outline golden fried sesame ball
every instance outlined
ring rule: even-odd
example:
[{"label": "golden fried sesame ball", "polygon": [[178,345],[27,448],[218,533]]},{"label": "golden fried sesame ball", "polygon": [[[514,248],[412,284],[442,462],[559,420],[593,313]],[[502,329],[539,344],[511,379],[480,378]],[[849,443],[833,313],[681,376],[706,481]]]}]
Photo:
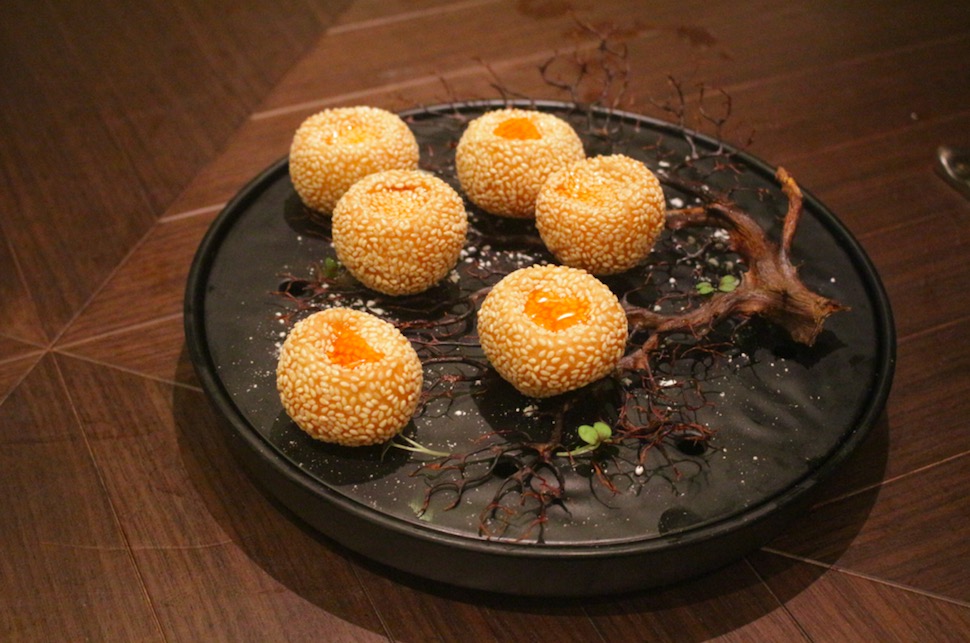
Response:
[{"label": "golden fried sesame ball", "polygon": [[354,184],[338,202],[333,214],[332,236],[337,257],[358,280],[368,287],[388,295],[402,295],[422,292],[437,283],[455,266],[464,243],[467,227],[467,216],[461,196],[447,183],[431,174],[416,170],[392,170],[371,175]]},{"label": "golden fried sesame ball", "polygon": [[470,122],[460,140],[456,150],[456,168],[461,187],[471,201],[489,213],[506,217],[528,218],[533,217],[536,197],[542,184],[551,173],[570,163],[584,158],[583,144],[574,129],[565,121],[551,114],[536,111],[508,108],[488,112]]},{"label": "golden fried sesame ball", "polygon": [[395,114],[378,108],[360,106],[328,109],[310,116],[297,129],[290,148],[289,163],[290,177],[297,193],[308,207],[324,214],[330,214],[340,196],[356,181],[374,172],[391,169],[417,169],[420,151],[414,135],[404,121]]},{"label": "golden fried sesame ball", "polygon": [[496,371],[522,393],[532,397],[548,397],[579,388],[603,377],[613,370],[624,353],[628,335],[627,318],[616,296],[601,282],[585,271],[563,266],[534,266],[512,272],[497,283],[485,298],[478,313],[478,330],[482,349]]},{"label": "golden fried sesame ball", "polygon": [[551,175],[540,191],[536,206],[536,226],[545,245],[561,263],[586,270],[597,275],[615,274],[633,268],[649,254],[665,224],[665,199],[658,179],[643,163],[623,155],[593,157],[570,165]]},{"label": "golden fried sesame ball", "polygon": [[277,367],[277,386],[284,409],[301,429],[316,439],[347,446],[362,446],[382,443],[394,436],[409,422],[416,408],[423,384],[422,365],[413,347],[397,328],[371,314],[346,308],[334,308],[315,313],[296,324],[283,343]]}]

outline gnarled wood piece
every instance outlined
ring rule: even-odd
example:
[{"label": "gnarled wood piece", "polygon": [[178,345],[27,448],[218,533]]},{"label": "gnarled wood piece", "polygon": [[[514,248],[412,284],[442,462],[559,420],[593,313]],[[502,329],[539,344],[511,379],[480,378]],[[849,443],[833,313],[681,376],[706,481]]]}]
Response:
[{"label": "gnarled wood piece", "polygon": [[752,217],[731,203],[715,200],[701,206],[669,211],[666,223],[668,229],[677,230],[694,226],[707,226],[721,228],[727,232],[731,249],[743,257],[748,268],[736,289],[730,292],[717,292],[697,307],[680,314],[662,314],[646,308],[626,305],[627,315],[633,331],[649,331],[649,335],[640,348],[624,358],[620,365],[621,369],[641,369],[647,367],[648,354],[657,348],[663,335],[674,332],[687,332],[701,337],[721,321],[732,316],[750,317],[759,316],[785,329],[794,341],[811,346],[819,335],[827,318],[835,312],[847,309],[842,304],[813,292],[801,280],[790,256],[792,242],[803,210],[803,197],[798,185],[788,172],[780,167],[775,174],[789,202],[780,244],[774,243]]}]

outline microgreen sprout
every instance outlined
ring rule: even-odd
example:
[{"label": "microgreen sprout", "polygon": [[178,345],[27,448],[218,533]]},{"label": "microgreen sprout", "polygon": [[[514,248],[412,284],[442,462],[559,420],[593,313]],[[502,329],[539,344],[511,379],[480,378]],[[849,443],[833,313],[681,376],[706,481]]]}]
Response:
[{"label": "microgreen sprout", "polygon": [[739,279],[732,275],[723,275],[719,281],[717,286],[708,281],[702,281],[696,284],[696,288],[697,292],[702,295],[709,295],[717,291],[726,293],[734,291],[740,283]]},{"label": "microgreen sprout", "polygon": [[598,421],[591,425],[582,425],[578,427],[577,431],[580,438],[585,444],[570,451],[566,452],[561,452],[556,455],[564,456],[577,456],[589,453],[595,450],[603,443],[609,440],[612,435],[612,430],[610,426],[604,422]]},{"label": "microgreen sprout", "polygon": [[322,271],[325,278],[333,278],[337,275],[340,265],[337,259],[328,256],[323,260]]},{"label": "microgreen sprout", "polygon": [[393,440],[387,443],[387,448],[391,447],[422,454],[438,458],[448,457],[452,454],[431,449],[411,438],[400,433],[397,437],[406,442],[403,443]]}]

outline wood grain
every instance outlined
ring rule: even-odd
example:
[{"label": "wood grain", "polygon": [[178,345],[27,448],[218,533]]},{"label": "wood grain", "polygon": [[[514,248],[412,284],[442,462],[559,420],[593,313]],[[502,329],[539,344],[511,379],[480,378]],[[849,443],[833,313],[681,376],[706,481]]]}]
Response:
[{"label": "wood grain", "polygon": [[66,331],[60,340],[65,344],[100,336],[128,327],[172,316],[181,312],[188,273],[198,246],[212,220],[212,214],[163,222],[154,226],[144,240],[118,268],[90,303]]},{"label": "wood grain", "polygon": [[752,563],[776,595],[785,602],[786,608],[798,621],[812,640],[892,640],[959,641],[970,629],[970,606],[939,600],[934,596],[918,593],[886,583],[874,582],[869,578],[839,571],[823,571],[810,565],[768,553],[758,553],[751,557]]},{"label": "wood grain", "polygon": [[[3,49],[4,81],[0,86],[0,142],[4,150],[0,165],[6,188],[0,195],[4,215],[0,229],[19,261],[30,302],[17,290],[18,326],[38,324],[48,338],[55,336],[197,170],[212,157],[253,106],[332,16],[308,0],[247,3],[244,8],[230,2],[188,3],[140,3],[136,11],[123,11],[111,3],[38,2],[6,8],[0,34]],[[343,3],[337,2],[327,6],[336,12]]]},{"label": "wood grain", "polygon": [[14,339],[0,335],[0,364],[21,359],[32,354],[38,354],[43,351],[43,347],[30,344]]},{"label": "wood grain", "polygon": [[967,434],[965,418],[970,417],[970,402],[967,398],[965,374],[970,366],[970,351],[965,340],[970,334],[970,319],[964,319],[935,328],[928,332],[907,337],[900,341],[895,385],[900,394],[893,397],[888,411],[894,439],[890,445],[890,456],[886,476],[891,478],[970,451],[970,438]]},{"label": "wood grain", "polygon": [[[4,518],[0,523],[0,572],[3,578],[4,609],[0,611],[0,631],[7,640],[59,639],[66,634],[94,639],[157,639],[159,632],[152,605],[146,597],[138,571],[80,427],[72,411],[53,358],[44,358],[0,408],[0,465],[4,490],[2,506]],[[85,606],[81,609],[61,609],[66,606]],[[125,619],[113,617],[123,612]]]},{"label": "wood grain", "polygon": [[96,363],[108,365],[143,375],[150,378],[197,388],[200,386],[190,363],[185,358],[185,342],[183,318],[180,312],[140,324],[133,324],[122,329],[100,335],[68,345],[58,347],[58,352],[82,358]]},{"label": "wood grain", "polygon": [[[970,5],[936,0],[926,3],[755,2],[534,0],[279,0],[150,3],[126,8],[122,3],[45,0],[6,10],[0,29],[0,146],[0,432],[1,529],[0,638],[7,640],[499,640],[965,640],[970,636],[969,507],[962,491],[970,477],[970,443],[965,432],[970,384],[970,301],[964,295],[970,204],[932,173],[932,154],[940,143],[968,139],[970,86],[962,82],[970,52]],[[268,164],[284,155],[298,122],[324,106],[368,103],[396,110],[437,102],[512,94],[566,99],[540,76],[538,66],[558,54],[556,73],[565,78],[569,57],[596,58],[598,32],[627,52],[631,82],[621,107],[655,116],[671,116],[656,105],[671,97],[668,73],[685,84],[688,108],[697,110],[698,84],[730,94],[733,112],[724,136],[774,164],[784,165],[847,224],[877,267],[891,298],[899,339],[895,387],[871,434],[836,477],[821,487],[807,511],[766,548],[705,577],[656,591],[567,601],[515,598],[444,587],[381,567],[319,536],[267,496],[238,465],[192,373],[180,327],[184,279],[198,242],[223,204]]]},{"label": "wood grain", "polygon": [[687,640],[696,641],[717,639],[741,641],[750,640],[780,640],[793,641],[806,640],[798,624],[783,608],[747,563],[742,561],[715,572],[700,580],[691,581],[669,588],[616,599],[599,601],[589,608],[592,618],[606,640]]},{"label": "wood grain", "polygon": [[377,607],[391,637],[396,640],[461,640],[471,636],[479,640],[527,641],[582,641],[597,640],[601,635],[588,616],[581,601],[571,600],[540,600],[467,591],[429,582],[371,564],[359,570],[361,581],[371,596],[379,597]]},{"label": "wood grain", "polygon": [[[771,549],[803,558],[835,564],[843,568],[970,604],[970,591],[965,582],[967,565],[970,561],[970,547],[959,528],[970,514],[970,503],[960,486],[947,481],[964,480],[970,471],[970,454],[964,454],[882,485],[874,502],[864,493],[817,507],[770,545]],[[856,531],[848,547],[843,550],[848,534]],[[859,512],[866,512],[865,522],[860,527]]]},{"label": "wood grain", "polygon": [[30,371],[42,356],[41,352],[38,352],[21,357],[0,361],[0,405],[7,396],[21,381]]},{"label": "wood grain", "polygon": [[[346,639],[382,629],[353,569],[340,551],[327,547],[279,511],[252,484],[228,453],[217,422],[201,393],[70,358],[57,358],[67,386],[74,392],[79,424],[87,436],[91,453],[145,583],[145,591],[156,608],[162,629],[173,639],[198,639],[210,636],[266,639],[280,635],[302,639],[324,630]],[[310,618],[297,618],[308,599],[323,608]],[[136,425],[127,420],[137,413],[140,420]],[[362,621],[355,626],[344,621]]]},{"label": "wood grain", "polygon": [[[11,340],[30,343],[40,346],[46,345],[50,339],[40,323],[40,314],[32,300],[27,282],[19,264],[0,223],[0,299],[3,303],[0,307],[0,335]],[[0,347],[0,359],[7,354]]]}]

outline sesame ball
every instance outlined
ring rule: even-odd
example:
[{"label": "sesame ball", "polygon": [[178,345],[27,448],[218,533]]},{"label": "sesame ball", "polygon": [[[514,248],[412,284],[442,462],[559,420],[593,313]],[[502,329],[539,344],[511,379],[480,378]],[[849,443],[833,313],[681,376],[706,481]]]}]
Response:
[{"label": "sesame ball", "polygon": [[552,174],[539,192],[536,207],[536,226],[545,245],[561,263],[586,270],[597,275],[615,274],[630,269],[642,261],[649,254],[665,224],[665,199],[658,179],[643,163],[623,155],[593,157],[570,165]]},{"label": "sesame ball", "polygon": [[360,106],[328,109],[310,116],[298,127],[291,144],[289,159],[289,171],[294,188],[306,206],[323,214],[330,214],[340,196],[356,181],[374,172],[390,169],[417,169],[420,152],[416,138],[404,121],[393,113],[377,108]]},{"label": "sesame ball", "polygon": [[535,266],[513,271],[497,283],[483,301],[478,314],[478,330],[482,349],[495,370],[524,395],[540,398],[549,397],[582,387],[603,377],[613,370],[624,353],[628,335],[627,318],[617,298],[607,286],[585,271],[563,266]]},{"label": "sesame ball", "polygon": [[583,145],[577,133],[567,122],[551,114],[536,111],[508,108],[488,112],[470,122],[459,141],[456,151],[456,170],[462,189],[472,202],[487,212],[501,216],[521,218],[531,218],[534,214],[536,197],[542,184],[551,173],[585,156]]},{"label": "sesame ball", "polygon": [[327,442],[348,446],[381,444],[394,436],[409,422],[416,408],[423,385],[422,365],[413,347],[397,328],[371,314],[346,308],[333,308],[312,314],[295,325],[282,345],[277,370],[277,386],[284,409],[300,428],[314,438]]},{"label": "sesame ball", "polygon": [[464,243],[468,222],[463,200],[453,188],[436,176],[417,170],[391,170],[371,175],[354,184],[338,202],[333,214],[332,236],[337,257],[358,280],[368,287],[388,295],[403,295],[421,292],[436,284],[455,266]]}]

